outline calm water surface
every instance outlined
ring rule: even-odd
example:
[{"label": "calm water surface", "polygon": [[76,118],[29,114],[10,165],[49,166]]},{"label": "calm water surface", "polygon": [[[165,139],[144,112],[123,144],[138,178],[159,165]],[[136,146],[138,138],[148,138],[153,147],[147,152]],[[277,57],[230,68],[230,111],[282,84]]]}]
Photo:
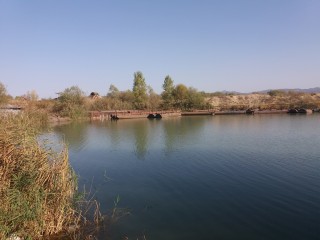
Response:
[{"label": "calm water surface", "polygon": [[69,143],[71,164],[80,177],[79,182],[88,186],[92,185],[97,192],[96,196],[101,204],[102,211],[106,212],[113,207],[115,199],[120,196],[118,207],[130,209],[130,215],[122,218],[110,226],[107,233],[102,233],[99,239],[126,239],[135,239],[145,235],[147,240],[198,239],[320,239],[320,114],[309,115],[291,116],[287,115],[188,117],[153,120],[144,119],[71,124],[55,128],[55,133]]}]

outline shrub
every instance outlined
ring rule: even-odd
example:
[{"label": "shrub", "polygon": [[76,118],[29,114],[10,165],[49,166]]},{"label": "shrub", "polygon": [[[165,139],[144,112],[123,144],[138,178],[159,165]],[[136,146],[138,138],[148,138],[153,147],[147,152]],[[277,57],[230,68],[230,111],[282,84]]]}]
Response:
[{"label": "shrub", "polygon": [[90,111],[98,111],[109,110],[110,106],[109,108],[110,103],[109,99],[106,97],[102,97],[102,98],[90,100],[90,102],[88,104],[89,107],[88,107]]},{"label": "shrub", "polygon": [[281,90],[270,90],[269,92],[268,90],[268,94],[273,97],[274,96],[281,96],[285,95],[285,92]]},{"label": "shrub", "polygon": [[72,87],[65,89],[63,92],[59,93],[59,96],[56,101],[53,107],[53,111],[59,114],[60,116],[65,117],[69,117],[73,119],[77,119],[85,116],[86,114],[85,101],[85,95],[83,91],[78,87],[76,86],[72,86]]}]

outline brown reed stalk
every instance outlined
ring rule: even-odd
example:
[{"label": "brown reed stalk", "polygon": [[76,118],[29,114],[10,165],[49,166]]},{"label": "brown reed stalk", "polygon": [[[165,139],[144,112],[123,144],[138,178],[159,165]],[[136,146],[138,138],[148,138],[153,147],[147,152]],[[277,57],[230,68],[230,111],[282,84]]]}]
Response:
[{"label": "brown reed stalk", "polygon": [[21,237],[25,239],[46,239],[51,236],[63,233],[69,233],[71,228],[79,229],[85,218],[82,214],[80,205],[74,201],[77,193],[77,181],[76,176],[69,164],[67,147],[64,145],[61,152],[55,152],[39,143],[38,132],[35,123],[38,122],[26,114],[22,114],[17,116],[0,116],[0,229],[0,239],[5,239],[13,235]]}]

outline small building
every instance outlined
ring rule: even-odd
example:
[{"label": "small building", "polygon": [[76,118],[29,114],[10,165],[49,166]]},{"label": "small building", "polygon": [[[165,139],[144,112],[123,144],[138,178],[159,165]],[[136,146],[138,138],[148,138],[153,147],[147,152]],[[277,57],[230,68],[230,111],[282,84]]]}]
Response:
[{"label": "small building", "polygon": [[88,96],[92,99],[99,99],[102,97],[98,94],[100,93],[94,92],[90,92],[92,93]]}]

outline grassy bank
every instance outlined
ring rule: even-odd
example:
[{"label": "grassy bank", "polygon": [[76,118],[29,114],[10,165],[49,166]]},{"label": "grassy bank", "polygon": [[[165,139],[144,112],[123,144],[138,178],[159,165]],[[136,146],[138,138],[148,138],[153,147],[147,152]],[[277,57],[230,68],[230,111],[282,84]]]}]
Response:
[{"label": "grassy bank", "polygon": [[[261,93],[251,94],[226,94],[222,93],[206,94],[204,108],[195,106],[186,108],[175,108],[173,107],[169,110],[181,110],[185,111],[200,110],[206,110],[210,109],[216,111],[244,111],[250,108],[252,109],[267,110],[287,110],[293,108],[320,109],[320,93],[310,93],[284,92],[278,91],[278,92],[266,94]],[[117,99],[106,96],[100,98],[80,97],[69,97],[53,100],[24,101],[18,100],[13,100],[8,103],[13,105],[22,107],[25,111],[37,116],[36,120],[43,119],[40,121],[59,122],[78,121],[88,119],[89,116],[88,111],[96,111],[117,110],[134,111],[135,109],[121,100],[115,104]],[[170,108],[164,102],[161,103],[164,103],[156,108],[146,108],[141,110],[148,111],[161,111]]]},{"label": "grassy bank", "polygon": [[72,169],[69,164],[67,147],[63,146],[61,152],[57,153],[43,143],[40,144],[37,137],[38,133],[37,129],[40,123],[31,116],[24,114],[15,116],[0,116],[0,199],[1,204],[0,209],[0,239],[5,239],[13,235],[21,237],[24,239],[47,239],[51,236],[62,233],[66,235],[87,222],[82,211],[83,207],[82,203],[89,204],[81,198],[78,198],[77,187],[77,179]]}]

